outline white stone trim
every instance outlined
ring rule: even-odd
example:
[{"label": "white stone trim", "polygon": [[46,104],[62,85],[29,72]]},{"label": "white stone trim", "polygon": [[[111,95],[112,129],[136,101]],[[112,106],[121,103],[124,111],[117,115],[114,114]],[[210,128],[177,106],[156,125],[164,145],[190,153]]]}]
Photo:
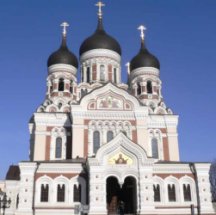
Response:
[{"label": "white stone trim", "polygon": [[163,160],[164,158],[163,142],[163,136],[160,130],[158,129],[150,129],[148,130],[149,136],[149,148],[148,146],[149,151],[148,153],[152,158],[152,139],[155,138],[157,139],[158,147],[158,159],[155,160]]},{"label": "white stone trim", "polygon": [[[179,179],[180,193],[180,199],[183,205],[184,204],[196,204],[197,200],[196,195],[196,187],[194,179],[191,179],[193,178],[187,176],[186,174],[185,176],[184,176]],[[184,200],[184,196],[183,185],[185,184],[190,186],[191,194],[191,201],[189,201],[185,202]]]},{"label": "white stone trim", "polygon": [[51,74],[57,72],[64,72],[73,73],[71,74],[76,75],[77,71],[77,67],[76,69],[74,66],[66,64],[53,64],[55,65],[50,65],[52,66],[48,67],[48,74]]},{"label": "white stone trim", "polygon": [[[76,204],[81,204],[85,205],[86,203],[86,182],[84,178],[78,176],[72,177],[74,178],[69,179],[61,175],[53,179],[45,175],[41,177],[36,181],[35,204],[36,207],[45,207],[43,208],[52,207],[67,207],[72,206]],[[48,202],[42,202],[40,201],[41,189],[41,185],[44,184],[48,184],[49,188],[49,195]],[[57,185],[60,184],[64,184],[65,186],[65,201],[63,202],[57,202]],[[73,199],[74,198],[73,193],[74,185],[78,185],[79,183],[81,186],[81,203],[77,202],[74,202]]]},{"label": "white stone trim", "polygon": [[80,58],[80,61],[81,63],[92,58],[101,57],[106,57],[116,60],[119,64],[121,60],[121,56],[116,52],[106,49],[94,49],[89,51],[88,51],[82,54]]},{"label": "white stone trim", "polygon": [[[179,204],[180,200],[180,187],[178,181],[178,179],[172,176],[167,176],[169,177],[165,178],[164,183],[166,192],[165,190],[165,192],[166,196],[165,194],[165,203],[173,205],[178,204]],[[174,185],[175,187],[175,193],[176,201],[174,202],[170,202],[168,196],[168,185]]]},{"label": "white stone trim", "polygon": [[[60,127],[62,128],[56,127],[52,129],[51,133],[51,137],[50,152],[50,160],[62,160],[66,159],[66,151],[67,137],[67,133],[65,129],[66,128]],[[55,157],[56,149],[56,140],[59,136],[62,140],[61,157],[62,158],[57,158]]]},{"label": "white stone trim", "polygon": [[130,80],[131,80],[138,76],[143,75],[150,75],[159,76],[160,71],[159,70],[159,69],[152,67],[141,67],[136,69],[131,71],[130,74]]}]

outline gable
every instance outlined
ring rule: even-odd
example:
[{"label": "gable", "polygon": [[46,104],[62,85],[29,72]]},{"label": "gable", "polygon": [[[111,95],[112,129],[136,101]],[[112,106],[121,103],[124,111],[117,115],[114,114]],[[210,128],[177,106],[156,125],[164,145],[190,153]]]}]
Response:
[{"label": "gable", "polygon": [[135,108],[140,106],[140,105],[137,99],[126,91],[117,87],[111,83],[108,83],[108,84],[100,88],[94,90],[82,98],[80,104],[84,109],[91,110],[119,110],[130,111],[135,109]]},{"label": "gable", "polygon": [[147,155],[144,149],[139,145],[133,142],[129,139],[122,133],[119,133],[114,139],[106,144],[105,144],[98,150],[95,158],[89,158],[89,162],[98,163],[101,165],[106,165],[110,166],[117,165],[115,166],[126,165],[133,165],[135,166],[139,164],[139,165],[143,165],[147,163],[152,162],[152,160],[147,158]]}]

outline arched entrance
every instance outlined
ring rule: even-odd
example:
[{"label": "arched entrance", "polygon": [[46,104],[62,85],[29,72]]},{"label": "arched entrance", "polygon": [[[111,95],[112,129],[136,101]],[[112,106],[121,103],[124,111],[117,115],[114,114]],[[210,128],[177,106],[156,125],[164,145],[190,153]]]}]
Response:
[{"label": "arched entrance", "polygon": [[125,178],[124,183],[121,188],[120,186],[117,179],[114,177],[108,177],[107,180],[106,188],[107,194],[107,206],[108,214],[136,214],[137,208],[137,192],[136,187],[137,187],[136,183],[136,179],[132,177],[129,177]]}]

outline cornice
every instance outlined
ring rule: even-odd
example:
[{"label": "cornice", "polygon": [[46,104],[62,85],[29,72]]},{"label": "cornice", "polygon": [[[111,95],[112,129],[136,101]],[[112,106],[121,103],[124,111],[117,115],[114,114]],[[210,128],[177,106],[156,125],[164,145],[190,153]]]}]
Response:
[{"label": "cornice", "polygon": [[185,163],[187,164],[176,163],[178,164],[167,163],[163,163],[165,164],[155,164],[153,168],[153,171],[156,175],[156,173],[159,174],[159,173],[164,174],[172,174],[170,175],[175,174],[182,173],[184,174],[191,173],[191,171],[189,165],[189,164]]},{"label": "cornice", "polygon": [[152,67],[140,67],[142,68],[138,68],[130,72],[130,80],[131,80],[138,76],[143,75],[151,75],[159,77],[157,76],[159,76],[159,72],[161,72],[157,69]]},{"label": "cornice", "polygon": [[82,165],[83,164],[77,163],[57,163],[53,162],[55,163],[41,163],[38,168],[37,173],[73,173],[78,172],[78,173],[82,171],[83,170]]},{"label": "cornice", "polygon": [[144,118],[148,115],[148,111],[146,110],[138,112],[128,111],[106,111],[102,110],[102,111],[95,110],[87,111],[83,111],[73,110],[72,114],[71,112],[73,118],[92,119],[102,119],[100,120],[108,119],[117,120],[115,119],[133,120],[136,118],[136,119],[140,119]]},{"label": "cornice", "polygon": [[75,66],[64,64],[57,64],[53,65],[49,67],[48,68],[48,74],[51,74],[57,72],[64,72],[73,73],[71,74],[76,75],[77,71],[77,68],[73,67]]},{"label": "cornice", "polygon": [[51,124],[57,126],[62,126],[62,125],[66,126],[70,126],[71,124],[68,113],[34,113],[34,116],[35,124],[40,125],[47,125]]},{"label": "cornice", "polygon": [[162,127],[176,127],[178,124],[178,120],[179,116],[177,115],[149,115],[147,123],[149,128]]},{"label": "cornice", "polygon": [[90,60],[92,58],[100,57],[104,57],[113,59],[118,62],[120,63],[121,60],[121,56],[117,53],[113,51],[106,49],[94,49],[89,51],[88,51],[83,54],[82,55],[80,59],[81,62],[88,60]]}]

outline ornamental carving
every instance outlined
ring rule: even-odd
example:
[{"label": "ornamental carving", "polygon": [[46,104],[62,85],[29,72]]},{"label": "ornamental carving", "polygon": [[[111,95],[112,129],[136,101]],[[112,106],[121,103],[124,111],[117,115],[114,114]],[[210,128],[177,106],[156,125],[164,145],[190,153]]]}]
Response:
[{"label": "ornamental carving", "polygon": [[122,153],[119,153],[111,157],[108,161],[108,163],[112,165],[117,164],[115,165],[121,164],[125,164],[129,165],[133,164],[133,160],[129,157],[126,155]]},{"label": "ornamental carving", "polygon": [[98,101],[99,105],[98,108],[101,109],[123,109],[123,103],[122,101],[117,99],[112,96],[107,96],[107,97],[99,99]]}]

